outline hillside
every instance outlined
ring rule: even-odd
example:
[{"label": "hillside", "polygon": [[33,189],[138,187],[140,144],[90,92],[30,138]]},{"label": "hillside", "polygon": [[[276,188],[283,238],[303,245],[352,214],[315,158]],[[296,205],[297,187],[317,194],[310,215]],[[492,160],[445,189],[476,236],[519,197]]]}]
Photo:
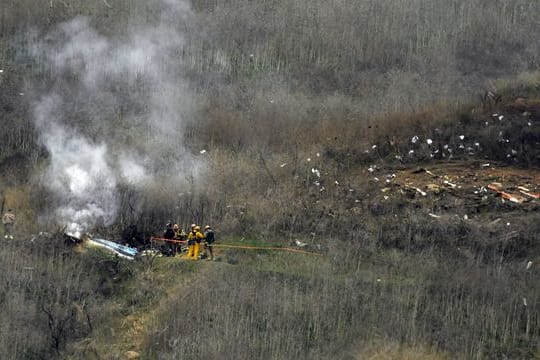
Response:
[{"label": "hillside", "polygon": [[[286,154],[236,159],[244,168],[219,169],[227,150],[210,150],[217,175],[211,181],[244,181],[244,186],[222,195],[242,206],[222,206],[224,222],[218,229],[220,244],[267,247],[295,247],[295,239],[304,242],[313,255],[259,250],[218,248],[218,262],[193,262],[182,258],[144,257],[132,263],[92,249],[64,247],[60,235],[38,236],[30,240],[18,231],[18,239],[2,249],[6,317],[5,348],[18,349],[14,336],[24,336],[27,352],[16,357],[33,358],[48,348],[62,358],[281,358],[306,358],[533,358],[538,355],[538,293],[536,284],[538,256],[538,220],[540,169],[526,165],[537,155],[531,150],[510,158],[488,158],[482,147],[474,155],[456,145],[453,159],[427,159],[429,137],[419,132],[417,141],[407,133],[393,139],[403,159],[384,149],[386,138],[376,141],[367,153],[359,144],[333,143],[311,157],[290,161]],[[500,105],[480,112],[481,106],[467,109],[474,115],[458,128],[469,140],[462,143],[489,142],[474,131],[477,123],[500,112],[508,123],[502,124],[497,118],[490,133],[498,134],[498,127],[505,126],[508,136],[519,133],[524,121],[534,123],[533,130],[538,131],[537,116],[507,113],[509,93]],[[43,323],[29,336],[17,314],[21,306],[35,312],[23,312],[24,318]],[[262,180],[272,185],[271,192],[262,197],[244,191]],[[6,200],[11,203],[26,198],[24,187],[8,187]],[[488,186],[495,183],[519,201],[507,200]],[[447,123],[455,127],[450,113],[437,126],[444,134]],[[55,292],[43,291],[53,283],[66,284]],[[218,204],[224,200],[216,193],[207,194]],[[209,183],[207,189],[221,189],[228,185]],[[532,89],[527,101],[535,103]],[[409,157],[407,147],[416,151]],[[522,143],[536,150],[535,144]],[[527,189],[525,196],[518,187]]]},{"label": "hillside", "polygon": [[[0,351],[14,359],[528,359],[540,358],[540,245],[540,53],[535,35],[540,32],[539,3],[529,0],[504,2],[468,1],[329,1],[154,0],[142,2],[111,0],[90,3],[77,0],[37,2],[24,0],[8,3],[0,13],[0,191],[2,211],[15,210],[14,239],[4,238],[0,253]],[[167,221],[187,229],[191,223],[211,224],[217,233],[216,261],[194,261],[150,252],[131,261],[85,244],[74,245],[64,234],[87,234],[148,250],[151,236],[160,236]]]}]

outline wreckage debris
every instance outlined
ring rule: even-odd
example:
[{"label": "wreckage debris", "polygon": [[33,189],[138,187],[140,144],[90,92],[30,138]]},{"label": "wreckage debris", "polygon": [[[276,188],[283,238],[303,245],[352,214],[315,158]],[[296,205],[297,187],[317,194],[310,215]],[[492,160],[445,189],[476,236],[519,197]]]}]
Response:
[{"label": "wreckage debris", "polygon": [[107,240],[98,238],[88,238],[87,240],[89,244],[100,247],[112,252],[119,256],[127,259],[132,260],[139,254],[138,250],[134,248],[116,243],[112,241]]},{"label": "wreckage debris", "polygon": [[531,190],[527,188],[522,186],[518,186],[518,188],[519,192],[534,199],[540,199],[540,193],[531,193]]},{"label": "wreckage debris", "polygon": [[132,260],[139,254],[138,250],[134,248],[116,243],[112,241],[107,240],[98,238],[92,238],[87,235],[77,236],[76,234],[68,233],[63,233],[65,244],[80,244],[86,241],[88,244],[99,247],[103,248],[121,257]]},{"label": "wreckage debris", "polygon": [[493,191],[497,194],[503,199],[508,200],[512,202],[520,204],[525,202],[528,200],[527,199],[519,195],[509,193],[502,190],[502,184],[498,183],[492,183],[487,186],[487,188]]}]

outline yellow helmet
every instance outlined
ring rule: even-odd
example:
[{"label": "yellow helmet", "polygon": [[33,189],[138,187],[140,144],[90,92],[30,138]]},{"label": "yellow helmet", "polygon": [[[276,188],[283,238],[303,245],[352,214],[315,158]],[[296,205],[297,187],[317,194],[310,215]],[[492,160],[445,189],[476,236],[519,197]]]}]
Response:
[{"label": "yellow helmet", "polygon": [[194,229],[196,231],[200,231],[200,226],[195,226]]}]

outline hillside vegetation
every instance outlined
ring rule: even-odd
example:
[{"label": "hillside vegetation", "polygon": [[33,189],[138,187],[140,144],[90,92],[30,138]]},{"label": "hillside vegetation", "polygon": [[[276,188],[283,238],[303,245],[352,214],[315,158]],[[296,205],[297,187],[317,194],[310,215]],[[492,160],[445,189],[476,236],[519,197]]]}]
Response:
[{"label": "hillside vegetation", "polygon": [[[0,350],[15,359],[454,359],[531,359],[540,357],[539,200],[532,197],[540,192],[540,6],[537,1],[432,0],[400,1],[165,0],[135,1],[22,0],[4,5],[0,13],[0,183],[3,210],[16,209],[15,240],[4,240],[0,255]],[[78,230],[144,248],[169,219],[187,228],[190,223],[213,224],[220,245],[290,248],[298,245],[308,253],[217,247],[217,261],[188,261],[179,257],[145,256],[131,262],[89,247],[66,244],[62,232]],[[525,200],[514,202],[489,189],[492,184]]]}]

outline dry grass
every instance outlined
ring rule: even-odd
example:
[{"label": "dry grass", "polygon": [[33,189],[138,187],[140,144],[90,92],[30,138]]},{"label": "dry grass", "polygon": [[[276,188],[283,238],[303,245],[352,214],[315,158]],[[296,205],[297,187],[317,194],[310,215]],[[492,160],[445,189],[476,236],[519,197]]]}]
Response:
[{"label": "dry grass", "polygon": [[426,347],[418,346],[414,346],[408,347],[393,343],[387,340],[388,341],[380,341],[369,344],[366,348],[359,351],[357,353],[351,354],[351,359],[366,360],[389,360],[393,359],[400,360],[447,360],[452,358],[451,356]]}]

